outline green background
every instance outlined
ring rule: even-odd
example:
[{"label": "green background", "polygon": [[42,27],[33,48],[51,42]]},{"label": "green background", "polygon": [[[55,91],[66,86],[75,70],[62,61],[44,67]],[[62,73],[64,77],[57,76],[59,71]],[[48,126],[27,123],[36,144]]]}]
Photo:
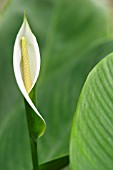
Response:
[{"label": "green background", "polygon": [[109,8],[104,1],[82,0],[34,0],[33,2],[29,0],[21,0],[19,1],[15,0],[5,1],[1,0],[0,3],[0,97],[1,95],[0,102],[0,170],[26,170],[24,169],[31,170],[32,166],[27,127],[23,98],[17,86],[14,75],[12,62],[13,58],[13,48],[15,39],[23,20],[24,11],[26,11],[27,17],[32,30],[36,37],[39,44],[41,56],[41,69],[39,78],[37,82],[37,108],[43,116],[47,124],[47,128],[44,136],[39,139],[38,151],[39,153],[39,161],[42,163],[66,154],[69,153],[69,146],[71,129],[73,118],[75,112],[78,99],[81,89],[89,72],[98,61],[111,52],[113,48],[112,33],[112,24],[111,13]]}]

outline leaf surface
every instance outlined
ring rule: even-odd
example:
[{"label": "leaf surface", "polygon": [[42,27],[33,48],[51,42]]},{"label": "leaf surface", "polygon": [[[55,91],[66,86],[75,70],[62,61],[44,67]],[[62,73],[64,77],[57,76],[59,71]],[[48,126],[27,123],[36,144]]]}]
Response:
[{"label": "leaf surface", "polygon": [[113,97],[112,93],[113,87],[113,53],[109,55],[95,66],[88,76],[81,93],[77,107],[73,123],[71,138],[71,144],[70,151],[71,159],[70,157],[71,163],[71,169],[74,170],[88,170],[86,169],[97,170],[112,170],[113,166],[113,148],[112,144],[113,138]]}]

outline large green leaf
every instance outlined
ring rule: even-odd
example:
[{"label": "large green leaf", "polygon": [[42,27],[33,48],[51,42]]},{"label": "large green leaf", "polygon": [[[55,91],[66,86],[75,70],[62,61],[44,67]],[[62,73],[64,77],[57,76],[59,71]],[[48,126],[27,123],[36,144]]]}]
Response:
[{"label": "large green leaf", "polygon": [[112,170],[113,168],[113,144],[112,146],[113,140],[113,97],[112,93],[113,89],[113,53],[109,55],[98,64],[97,65],[89,74],[81,93],[74,119],[73,123],[71,139],[70,156],[71,154],[71,168],[74,170],[108,170]]},{"label": "large green leaf", "polygon": [[[44,137],[40,139],[39,146],[39,150],[41,154],[43,147],[43,152],[41,160],[45,160],[47,161],[53,158],[68,152],[68,148],[69,142],[71,125],[73,116],[80,91],[86,76],[91,69],[96,63],[99,59],[106,55],[112,48],[107,43],[107,48],[104,43],[101,47],[103,52],[100,54],[99,42],[101,38],[105,38],[106,33],[104,29],[102,34],[100,27],[103,21],[105,25],[106,12],[89,1],[72,1],[62,1],[59,5],[56,10],[57,13],[52,24],[52,27],[46,41],[47,45],[44,51],[44,59],[42,64],[42,68],[41,72],[40,79],[37,85],[38,87],[38,102],[40,111],[45,118],[47,125],[47,129]],[[98,53],[95,55],[95,51]],[[83,13],[81,14],[82,9]],[[79,10],[81,7],[81,11]],[[100,29],[100,33],[98,32]]]},{"label": "large green leaf", "polygon": [[37,84],[37,94],[38,108],[45,119],[47,123],[47,129],[45,135],[39,141],[39,159],[41,163],[63,155],[68,152],[69,139],[72,120],[79,94],[84,81],[88,73],[98,60],[108,54],[112,49],[113,42],[111,41],[104,43],[108,37],[109,33],[109,19],[110,19],[105,6],[101,6],[90,0],[70,0],[56,1],[58,0],[50,1],[38,0],[33,2],[26,0],[25,1],[21,0],[20,1],[12,0],[8,6],[2,11],[0,27],[0,39],[1,43],[0,48],[1,59],[0,64],[0,90],[1,94],[0,109],[1,124],[0,129],[0,169],[4,170],[8,169],[11,170],[15,169],[17,170],[32,169],[29,143],[25,117],[25,111],[23,105],[22,97],[19,92],[13,75],[12,62],[12,55],[13,43],[23,18],[23,11],[26,10],[29,22],[36,36],[37,36],[41,52],[42,62],[40,77]]}]

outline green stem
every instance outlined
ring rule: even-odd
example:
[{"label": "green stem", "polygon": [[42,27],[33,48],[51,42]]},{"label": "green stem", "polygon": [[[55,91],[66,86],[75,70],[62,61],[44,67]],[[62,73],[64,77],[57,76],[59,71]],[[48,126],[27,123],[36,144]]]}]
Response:
[{"label": "green stem", "polygon": [[33,170],[38,170],[38,160],[37,145],[37,140],[34,138],[33,133],[31,129],[31,125],[32,125],[31,121],[32,117],[31,114],[32,116],[31,111],[29,115],[30,108],[29,107],[29,106],[25,100],[26,114],[28,127],[30,142],[31,152],[32,158]]},{"label": "green stem", "polygon": [[[26,100],[24,100],[25,102],[26,115],[28,128],[30,141],[31,152],[32,158],[33,170],[38,170],[39,168],[38,164],[38,160],[37,145],[37,132],[35,130],[35,124],[36,116],[37,116],[32,109]],[[36,98],[35,93],[36,91],[35,86],[34,88],[30,93],[29,95],[33,103],[36,104]]]},{"label": "green stem", "polygon": [[30,142],[31,148],[32,158],[33,166],[33,170],[38,170],[38,160],[37,147],[37,141],[34,141],[31,137]]}]

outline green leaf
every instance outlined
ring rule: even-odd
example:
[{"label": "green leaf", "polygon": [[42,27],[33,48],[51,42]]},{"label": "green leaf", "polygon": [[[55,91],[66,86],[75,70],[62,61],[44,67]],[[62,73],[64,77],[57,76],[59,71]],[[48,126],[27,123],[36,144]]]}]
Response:
[{"label": "green leaf", "polygon": [[95,66],[88,76],[84,86],[83,87],[79,100],[76,111],[73,123],[71,138],[71,144],[70,151],[71,159],[70,157],[71,163],[71,169],[76,170],[89,170],[87,169],[96,170],[107,170],[112,170],[113,166],[113,148],[112,144],[113,140],[113,92],[112,94],[113,88],[113,53],[109,55]]},{"label": "green leaf", "polygon": [[[42,136],[42,131],[44,134],[46,126],[45,122],[36,114],[36,113],[26,100],[27,99],[24,99],[26,114],[26,115],[28,126],[30,138],[34,139],[32,140],[37,140],[40,136],[39,137],[40,133]],[[31,100],[32,100],[33,104],[36,105],[36,87],[34,87],[30,93],[29,95]]]},{"label": "green leaf", "polygon": [[[39,142],[39,153],[46,153],[41,155],[40,159],[41,163],[43,160],[48,161],[52,159],[68,152],[71,125],[76,106],[77,101],[80,93],[81,88],[88,73],[98,60],[104,56],[109,52],[109,46],[105,47],[105,43],[102,47],[102,54],[100,54],[100,49],[97,51],[101,43],[103,36],[105,39],[104,32],[106,36],[105,29],[102,34],[100,29],[100,25],[105,21],[106,12],[97,7],[89,1],[64,1],[60,3],[56,10],[56,14],[49,34],[47,38],[47,45],[44,51],[44,57],[45,57],[42,61],[42,67],[39,81],[37,85],[37,98],[40,111],[45,119],[47,124],[47,129],[45,134]],[[87,9],[87,14],[86,11],[82,14],[81,13],[80,6],[83,9]],[[99,13],[100,19],[94,14],[96,14]],[[97,52],[96,56],[94,54]]]},{"label": "green leaf", "polygon": [[0,48],[0,92],[2,100],[0,102],[0,119],[1,123],[0,130],[0,169],[4,170],[8,169],[9,170],[32,170],[30,149],[27,129],[26,126],[25,112],[22,98],[17,87],[13,73],[12,64],[12,51],[15,37],[22,21],[23,15],[23,11],[25,10],[32,28],[38,40],[41,52],[42,62],[40,77],[37,83],[37,95],[38,109],[45,119],[47,123],[47,129],[45,134],[42,139],[39,140],[39,160],[41,164],[68,153],[69,145],[70,132],[72,120],[81,88],[88,73],[98,60],[102,58],[112,50],[113,42],[111,41],[105,42],[111,33],[108,31],[110,27],[109,20],[110,18],[106,9],[106,6],[101,6],[89,0],[65,0],[61,1],[53,0],[55,1],[47,0],[48,1],[38,0],[33,2],[26,0],[23,3],[23,0],[17,1],[12,0],[3,13],[1,17],[0,34],[0,39],[1,43]]},{"label": "green leaf", "polygon": [[65,167],[68,166],[69,162],[69,155],[67,155],[62,157],[61,157],[51,161],[44,164],[40,165],[39,170],[54,170],[52,169],[56,170],[60,170],[60,169]]}]

